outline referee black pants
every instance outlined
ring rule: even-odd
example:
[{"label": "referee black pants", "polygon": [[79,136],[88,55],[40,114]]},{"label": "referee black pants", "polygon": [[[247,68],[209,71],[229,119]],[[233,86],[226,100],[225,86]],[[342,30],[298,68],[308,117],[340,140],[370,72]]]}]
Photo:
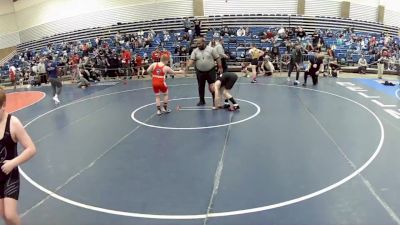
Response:
[{"label": "referee black pants", "polygon": [[[198,87],[199,97],[200,102],[199,103],[205,104],[205,90],[206,80],[209,85],[215,83],[216,79],[216,73],[215,68],[214,68],[209,71],[202,71],[196,70],[196,75],[198,83]],[[213,93],[212,93],[213,95],[215,94]]]}]

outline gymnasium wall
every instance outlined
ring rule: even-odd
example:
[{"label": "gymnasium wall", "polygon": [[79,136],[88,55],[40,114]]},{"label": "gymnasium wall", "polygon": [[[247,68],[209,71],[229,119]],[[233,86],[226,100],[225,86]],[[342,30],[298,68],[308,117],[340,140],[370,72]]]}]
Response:
[{"label": "gymnasium wall", "polygon": [[[19,38],[16,44],[33,40],[52,35],[86,28],[107,26],[115,24],[119,22],[123,23],[149,20],[173,17],[193,16],[193,0],[20,0],[14,4],[15,13],[7,15],[15,18],[13,19],[0,16],[0,26],[2,27],[0,31],[0,49],[8,47],[16,42],[10,42],[10,37],[4,38],[8,41],[3,41],[3,35],[13,28],[19,29]],[[8,0],[0,0],[3,3]],[[12,24],[7,23],[12,22]]]}]

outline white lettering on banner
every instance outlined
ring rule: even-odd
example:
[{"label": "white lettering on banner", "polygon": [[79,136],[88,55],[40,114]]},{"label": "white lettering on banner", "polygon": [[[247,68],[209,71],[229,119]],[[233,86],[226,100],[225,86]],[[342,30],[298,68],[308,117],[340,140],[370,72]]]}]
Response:
[{"label": "white lettering on banner", "polygon": [[364,97],[370,99],[378,99],[381,97],[379,96],[370,96],[364,93],[360,92],[357,93]]},{"label": "white lettering on banner", "polygon": [[362,92],[367,92],[369,91],[362,88],[363,87],[355,86],[357,85],[351,82],[337,82],[338,85],[345,87],[350,90],[356,92],[360,95],[368,99],[372,99],[371,101],[379,106],[387,113],[397,119],[400,119],[400,109],[387,109],[389,108],[393,108],[398,107],[395,105],[391,105],[393,104],[388,105],[381,102],[375,99],[379,99],[382,97],[380,96],[371,96],[364,93]]}]

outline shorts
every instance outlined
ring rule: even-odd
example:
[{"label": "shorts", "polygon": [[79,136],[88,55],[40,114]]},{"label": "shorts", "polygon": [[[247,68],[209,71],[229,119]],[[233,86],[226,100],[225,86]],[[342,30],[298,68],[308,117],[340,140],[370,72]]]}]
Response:
[{"label": "shorts", "polygon": [[224,87],[226,87],[224,88],[228,90],[232,89],[232,88],[236,82],[238,78],[237,76],[234,76],[229,79],[227,81]]},{"label": "shorts", "polygon": [[251,65],[256,65],[257,67],[258,63],[258,58],[253,59],[251,61]]},{"label": "shorts", "polygon": [[19,173],[18,168],[13,169],[10,174],[4,177],[4,180],[0,181],[0,199],[9,198],[11,198],[17,200],[19,199],[20,181]]},{"label": "shorts", "polygon": [[168,87],[164,80],[162,79],[153,79],[152,84],[154,93],[157,95],[158,94],[161,92],[162,93],[166,93],[168,91]]}]

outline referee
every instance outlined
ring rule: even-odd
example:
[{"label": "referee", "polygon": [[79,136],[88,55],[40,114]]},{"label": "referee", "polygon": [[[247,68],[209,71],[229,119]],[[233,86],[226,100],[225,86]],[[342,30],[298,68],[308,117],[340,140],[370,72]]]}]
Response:
[{"label": "referee", "polygon": [[222,74],[223,70],[220,57],[216,50],[209,46],[206,46],[204,38],[199,38],[197,42],[197,48],[193,50],[193,51],[186,67],[186,72],[191,65],[195,64],[196,75],[198,83],[199,101],[196,106],[201,106],[206,104],[205,101],[205,88],[206,80],[209,86],[209,90],[213,97],[214,102],[214,96],[213,85],[216,80],[216,76],[215,61],[217,61],[218,67],[218,72]]},{"label": "referee", "polygon": [[222,68],[223,66],[223,71],[224,73],[227,72],[228,67],[227,66],[227,62],[226,62],[229,57],[225,53],[223,45],[224,45],[224,40],[221,36],[217,41],[216,46],[214,47],[217,53],[218,53],[221,60]]}]

